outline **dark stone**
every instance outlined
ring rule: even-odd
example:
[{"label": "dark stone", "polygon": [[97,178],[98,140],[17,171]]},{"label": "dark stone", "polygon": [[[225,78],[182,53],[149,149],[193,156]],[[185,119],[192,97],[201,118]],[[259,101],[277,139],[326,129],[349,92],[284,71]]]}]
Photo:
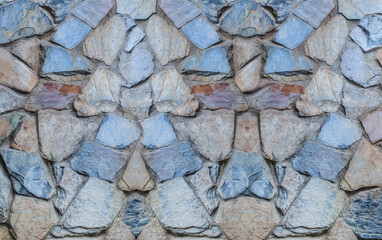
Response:
[{"label": "dark stone", "polygon": [[19,114],[11,114],[13,115],[2,116],[0,119],[0,145],[2,145],[7,138],[17,129],[22,122],[23,118],[23,115]]},{"label": "dark stone", "polygon": [[127,203],[125,207],[120,215],[121,220],[128,226],[133,234],[137,237],[145,226],[150,222],[153,216],[152,212],[151,211],[141,200],[134,198],[130,198]]}]

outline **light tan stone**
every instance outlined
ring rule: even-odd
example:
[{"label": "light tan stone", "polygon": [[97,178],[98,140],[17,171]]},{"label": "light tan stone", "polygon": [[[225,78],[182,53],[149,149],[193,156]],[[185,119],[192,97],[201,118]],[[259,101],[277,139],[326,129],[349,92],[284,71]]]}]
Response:
[{"label": "light tan stone", "polygon": [[263,57],[259,56],[258,57],[246,65],[242,70],[235,78],[235,82],[238,86],[240,88],[241,92],[250,92],[260,88],[266,85],[267,81],[262,79],[261,77],[261,73],[263,69],[262,58]]},{"label": "light tan stone", "polygon": [[257,39],[249,39],[237,38],[233,40],[233,53],[234,67],[236,71],[242,68],[245,64],[256,56],[261,54],[262,51],[261,46],[261,42]]},{"label": "light tan stone", "polygon": [[254,153],[261,153],[260,139],[259,132],[258,121],[257,117],[250,113],[246,113],[237,117],[236,124],[235,139],[234,144],[234,148],[240,150],[247,152]]},{"label": "light tan stone", "polygon": [[0,239],[3,240],[13,240],[12,236],[9,230],[6,226],[2,225],[0,225]]},{"label": "light tan stone", "polygon": [[382,67],[382,49],[380,49],[379,51],[378,49],[376,56],[377,60]]},{"label": "light tan stone", "polygon": [[127,225],[123,223],[123,221],[118,217],[117,217],[112,224],[109,229],[105,236],[104,240],[135,240],[135,237]]},{"label": "light tan stone", "polygon": [[165,231],[160,224],[157,218],[153,218],[147,226],[143,229],[142,230],[140,234],[138,235],[137,240],[167,240],[169,239]]},{"label": "light tan stone", "polygon": [[17,56],[30,66],[33,70],[37,71],[39,69],[40,65],[40,41],[36,38],[30,38],[32,39],[28,39],[22,40],[14,44],[11,48],[11,52],[15,55]]},{"label": "light tan stone", "polygon": [[39,151],[38,135],[37,130],[36,121],[33,117],[29,117],[25,119],[24,120],[16,136],[11,145],[11,147],[16,149],[22,151],[30,153],[38,153]]},{"label": "light tan stone", "polygon": [[342,218],[338,218],[334,224],[329,232],[328,236],[326,240],[356,240],[358,239],[351,228],[346,224]]}]

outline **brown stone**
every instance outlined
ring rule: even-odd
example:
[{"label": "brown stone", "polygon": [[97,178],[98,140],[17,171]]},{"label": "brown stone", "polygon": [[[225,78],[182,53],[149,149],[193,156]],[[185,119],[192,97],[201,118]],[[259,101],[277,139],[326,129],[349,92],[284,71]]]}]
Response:
[{"label": "brown stone", "polygon": [[104,240],[135,240],[135,237],[129,228],[121,219],[122,218],[117,217],[112,224],[109,229],[105,236]]},{"label": "brown stone", "polygon": [[261,77],[261,73],[263,69],[262,58],[263,57],[259,56],[258,57],[246,65],[239,73],[235,78],[235,82],[238,86],[242,92],[250,92],[255,90],[267,84],[267,81],[262,79]]},{"label": "brown stone", "polygon": [[376,57],[380,65],[382,66],[382,49],[381,49],[377,51]]},{"label": "brown stone", "polygon": [[250,113],[245,113],[245,114],[238,116],[236,122],[236,128],[235,135],[234,148],[240,150],[252,153],[261,153],[260,139],[259,132],[258,121],[257,117]]},{"label": "brown stone", "polygon": [[367,115],[363,118],[362,123],[366,133],[368,134],[369,138],[372,143],[375,143],[381,140],[382,140],[382,110],[377,110]]},{"label": "brown stone", "polygon": [[36,38],[30,38],[32,39],[28,39],[22,40],[14,44],[11,48],[11,52],[15,55],[17,56],[30,66],[33,70],[37,71],[39,69],[40,65],[40,41]]},{"label": "brown stone", "polygon": [[328,236],[326,240],[356,240],[358,239],[351,228],[346,224],[342,218],[338,218],[330,230]]},{"label": "brown stone", "polygon": [[14,140],[11,145],[11,147],[16,149],[22,151],[30,153],[38,153],[39,151],[38,135],[37,130],[36,121],[34,117],[29,117],[25,119],[24,120]]},{"label": "brown stone", "polygon": [[260,55],[262,51],[261,46],[261,42],[257,39],[249,39],[237,38],[233,40],[233,54],[234,66],[236,71],[240,69],[249,61],[258,55]]}]

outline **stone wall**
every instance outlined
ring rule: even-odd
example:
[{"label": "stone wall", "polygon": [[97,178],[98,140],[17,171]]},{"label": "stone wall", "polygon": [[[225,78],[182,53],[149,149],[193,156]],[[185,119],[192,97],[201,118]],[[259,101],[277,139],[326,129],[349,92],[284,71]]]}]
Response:
[{"label": "stone wall", "polygon": [[382,3],[378,0],[248,0],[0,0],[0,240],[37,240],[41,239],[176,240],[276,240],[337,240],[382,239],[382,101],[381,78],[382,49]]}]

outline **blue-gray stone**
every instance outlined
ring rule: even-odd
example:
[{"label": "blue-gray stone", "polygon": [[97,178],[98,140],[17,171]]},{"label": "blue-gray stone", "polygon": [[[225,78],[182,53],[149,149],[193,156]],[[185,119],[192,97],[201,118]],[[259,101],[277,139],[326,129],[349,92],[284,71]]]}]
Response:
[{"label": "blue-gray stone", "polygon": [[326,119],[322,127],[318,137],[319,141],[328,146],[333,147],[340,149],[345,149],[349,147],[360,139],[362,135],[362,131],[360,125],[356,122],[336,114],[331,113]]},{"label": "blue-gray stone", "polygon": [[201,4],[202,4],[203,10],[205,14],[210,21],[214,23],[218,23],[219,17],[224,7],[228,6],[228,4],[236,0],[200,0]]},{"label": "blue-gray stone", "polygon": [[67,76],[77,74],[85,74],[90,72],[92,64],[88,59],[82,56],[78,56],[63,48],[51,46],[47,46],[45,50],[45,60],[42,69],[42,74],[56,74],[63,75]]},{"label": "blue-gray stone", "polygon": [[203,49],[207,48],[220,41],[220,37],[211,24],[208,23],[204,18],[200,17],[187,24],[182,27],[182,30],[184,33],[190,40],[194,45],[201,49]]},{"label": "blue-gray stone", "polygon": [[71,13],[78,18],[86,23],[93,28],[96,28],[100,22],[112,8],[114,4],[114,0],[84,0],[73,9]]},{"label": "blue-gray stone", "polygon": [[155,173],[158,178],[159,182],[171,179],[188,175],[197,171],[202,167],[202,160],[197,156],[195,152],[187,141],[176,143],[164,148],[150,152],[145,155],[147,164]]},{"label": "blue-gray stone", "polygon": [[121,170],[127,161],[127,157],[125,153],[116,152],[109,148],[87,141],[82,146],[74,157],[70,160],[71,168],[80,173],[93,177],[108,181],[113,182],[118,174]]},{"label": "blue-gray stone", "polygon": [[344,220],[352,229],[357,236],[361,239],[382,239],[382,189],[380,188],[378,189],[372,190],[358,193],[350,198],[350,203],[344,211],[343,216]]},{"label": "blue-gray stone", "polygon": [[0,150],[0,154],[5,164],[11,179],[12,184],[15,191],[19,194],[46,199],[50,199],[53,195],[55,191],[53,181],[49,173],[48,167],[46,165],[40,155],[33,154],[29,154],[24,152],[13,150],[5,149],[7,150]]},{"label": "blue-gray stone", "polygon": [[76,0],[34,0],[35,2],[41,6],[48,8],[53,14],[55,23],[61,22],[66,17],[70,10],[71,4]]},{"label": "blue-gray stone", "polygon": [[[12,135],[22,122],[24,116],[20,114],[12,114],[10,115],[4,115],[0,117],[0,127],[1,125],[0,132],[0,145],[2,145],[7,138]],[[10,100],[12,99],[8,99],[8,101]]]},{"label": "blue-gray stone", "polygon": [[120,215],[121,220],[128,226],[133,234],[137,237],[145,226],[150,223],[151,219],[152,219],[153,215],[150,209],[139,199],[132,197],[130,198],[129,198],[127,203]]},{"label": "blue-gray stone", "polygon": [[82,41],[86,35],[90,32],[91,28],[91,27],[79,20],[71,16],[68,20],[61,25],[60,26],[56,32],[53,37],[53,41],[68,49],[72,49],[82,42]]},{"label": "blue-gray stone", "polygon": [[142,143],[146,148],[153,149],[162,147],[167,146],[177,140],[177,138],[173,129],[172,125],[170,121],[166,116],[166,115],[162,113],[151,117],[141,122],[141,124],[143,131],[143,138]]},{"label": "blue-gray stone", "polygon": [[129,120],[114,114],[108,114],[103,121],[96,137],[96,140],[106,146],[112,147],[117,149],[121,149],[126,148],[138,139],[140,135],[140,130],[137,124]]},{"label": "blue-gray stone", "polygon": [[275,28],[275,22],[273,16],[266,11],[258,4],[252,0],[240,0],[232,5],[232,7],[228,10],[226,15],[222,19],[219,26],[222,30],[232,35],[239,35],[245,37],[250,37],[260,35],[264,35],[271,31]]},{"label": "blue-gray stone", "polygon": [[278,43],[290,49],[293,49],[299,46],[308,36],[312,31],[314,29],[310,25],[298,19],[299,18],[292,17],[286,22],[285,22],[277,33],[274,40]]},{"label": "blue-gray stone", "polygon": [[372,15],[366,15],[360,22],[358,27],[354,28],[350,34],[350,36],[365,52],[373,50],[382,46],[382,16],[377,14]]},{"label": "blue-gray stone", "polygon": [[0,223],[6,223],[8,219],[12,201],[12,188],[11,183],[8,177],[8,175],[2,165],[0,167],[0,218]]},{"label": "blue-gray stone", "polygon": [[296,8],[293,12],[294,14],[315,28],[319,27],[321,23],[326,17],[333,9],[336,5],[337,1],[333,0],[306,0]]},{"label": "blue-gray stone", "polygon": [[275,13],[276,15],[276,22],[279,23],[283,22],[288,16],[289,15],[296,0],[268,0],[266,4],[266,6],[270,7]]},{"label": "blue-gray stone", "polygon": [[308,74],[312,72],[314,64],[310,59],[304,56],[291,52],[291,51],[281,47],[270,47],[270,48],[267,54],[268,56],[264,69],[264,74],[274,74],[289,75],[304,74]]},{"label": "blue-gray stone", "polygon": [[317,143],[311,142],[306,142],[304,146],[295,158],[293,159],[292,164],[294,169],[304,174],[330,181],[335,182],[341,172],[347,164],[348,160],[344,155],[335,150],[321,145]]},{"label": "blue-gray stone", "polygon": [[53,28],[53,24],[51,20],[47,14],[43,11],[31,0],[19,0],[7,5],[0,7],[0,44],[8,43],[18,39],[35,35],[41,35]]},{"label": "blue-gray stone", "polygon": [[159,3],[160,8],[164,11],[164,12],[173,22],[177,28],[179,28],[196,17],[201,14],[201,12],[198,7],[195,6],[191,1],[187,0],[160,0]]},{"label": "blue-gray stone", "polygon": [[145,34],[141,28],[137,26],[132,29],[127,33],[125,43],[124,48],[127,52],[131,52],[131,51],[145,36]]}]

